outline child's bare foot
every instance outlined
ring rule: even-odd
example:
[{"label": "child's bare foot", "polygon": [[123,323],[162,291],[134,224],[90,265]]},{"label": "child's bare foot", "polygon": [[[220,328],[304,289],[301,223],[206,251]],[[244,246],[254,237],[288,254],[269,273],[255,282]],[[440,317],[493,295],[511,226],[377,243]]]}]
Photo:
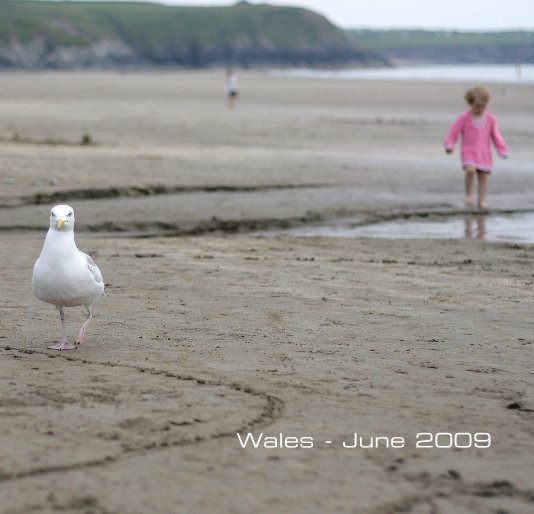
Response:
[{"label": "child's bare foot", "polygon": [[479,203],[478,206],[479,209],[482,210],[488,210],[489,208],[487,204],[485,203]]},{"label": "child's bare foot", "polygon": [[471,196],[467,196],[466,195],[465,202],[466,207],[470,207],[469,208],[473,206],[473,200]]}]

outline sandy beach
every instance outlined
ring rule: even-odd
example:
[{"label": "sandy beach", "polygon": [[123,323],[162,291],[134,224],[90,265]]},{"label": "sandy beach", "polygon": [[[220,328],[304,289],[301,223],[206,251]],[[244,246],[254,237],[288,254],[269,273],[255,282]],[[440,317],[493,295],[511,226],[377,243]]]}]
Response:
[{"label": "sandy beach", "polygon": [[[239,73],[241,92],[233,112],[225,108],[223,71],[130,73],[4,73],[0,101],[0,355],[1,513],[334,513],[530,513],[534,507],[533,468],[533,245],[454,240],[256,236],[252,232],[352,217],[364,223],[404,216],[466,215],[458,153],[446,157],[441,145],[447,127],[462,110],[466,83],[384,82],[286,77],[256,72]],[[46,234],[50,206],[66,202],[76,209],[77,246],[93,256],[105,276],[106,294],[97,304],[86,342],[77,351],[57,352],[45,349],[62,335],[58,311],[32,297],[31,273]],[[510,160],[496,161],[487,197],[493,213],[534,210],[534,84],[489,85],[493,94],[490,106],[510,147]],[[67,309],[67,328],[72,338],[85,316],[82,307]],[[352,447],[356,432],[366,444],[382,436],[374,448]],[[257,445],[240,443],[250,433]]]}]

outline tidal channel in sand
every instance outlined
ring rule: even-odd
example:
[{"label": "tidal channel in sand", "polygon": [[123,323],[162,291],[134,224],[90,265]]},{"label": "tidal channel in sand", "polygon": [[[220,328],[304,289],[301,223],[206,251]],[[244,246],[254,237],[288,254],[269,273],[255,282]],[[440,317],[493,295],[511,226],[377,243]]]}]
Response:
[{"label": "tidal channel in sand", "polygon": [[310,224],[306,226],[281,230],[264,231],[258,234],[265,235],[280,235],[314,237],[320,236],[327,237],[345,237],[349,238],[364,237],[369,237],[397,239],[425,238],[432,239],[459,239],[534,244],[534,213],[528,213],[501,214],[473,213],[451,216],[426,215],[422,216],[410,216],[398,219],[361,225],[361,219],[341,219],[319,224]]}]

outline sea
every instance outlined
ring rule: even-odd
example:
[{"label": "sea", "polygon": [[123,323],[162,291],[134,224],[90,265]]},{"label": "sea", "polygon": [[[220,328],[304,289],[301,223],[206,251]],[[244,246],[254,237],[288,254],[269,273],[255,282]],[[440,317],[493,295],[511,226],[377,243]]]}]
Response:
[{"label": "sea", "polygon": [[302,77],[333,78],[337,79],[358,80],[438,81],[448,82],[521,83],[534,84],[534,64],[471,65],[436,65],[402,66],[390,68],[361,68],[334,70],[308,69],[295,69],[273,72],[278,75]]}]

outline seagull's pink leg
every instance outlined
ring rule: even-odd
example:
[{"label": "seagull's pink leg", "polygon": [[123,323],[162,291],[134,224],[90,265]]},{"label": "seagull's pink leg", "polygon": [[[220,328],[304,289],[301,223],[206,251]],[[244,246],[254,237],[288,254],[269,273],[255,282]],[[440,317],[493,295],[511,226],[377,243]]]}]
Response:
[{"label": "seagull's pink leg", "polygon": [[55,345],[48,346],[48,349],[61,350],[67,350],[74,349],[77,347],[68,343],[66,332],[64,317],[64,313],[63,309],[60,309],[60,316],[62,324],[62,326],[63,338],[62,343]]},{"label": "seagull's pink leg", "polygon": [[88,312],[88,316],[86,321],[82,324],[75,342],[76,347],[77,347],[83,342],[85,335],[86,328],[92,318],[92,307],[90,306],[88,307],[87,308]]}]

